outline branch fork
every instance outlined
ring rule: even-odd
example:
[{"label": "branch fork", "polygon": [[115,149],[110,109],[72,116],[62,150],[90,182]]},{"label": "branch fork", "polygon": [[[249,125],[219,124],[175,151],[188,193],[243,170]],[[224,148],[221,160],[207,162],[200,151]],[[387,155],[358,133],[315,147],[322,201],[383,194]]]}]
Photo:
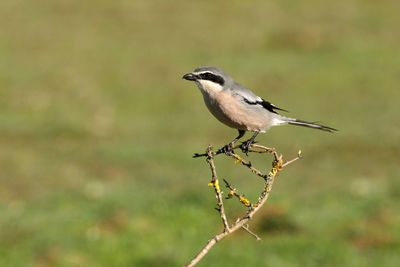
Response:
[{"label": "branch fork", "polygon": [[[270,153],[274,156],[274,160],[272,162],[272,167],[269,173],[264,173],[252,166],[251,162],[245,160],[237,154],[232,151],[241,145],[233,147],[231,151],[226,152],[221,152],[221,150],[214,152],[212,147],[210,144],[204,154],[194,154],[193,158],[202,157],[206,157],[206,161],[209,165],[211,170],[211,180],[208,184],[208,186],[213,187],[216,195],[217,202],[216,209],[219,213],[223,226],[223,231],[212,238],[207,243],[197,255],[185,266],[193,266],[199,262],[209,251],[216,243],[239,229],[243,229],[258,240],[262,240],[259,236],[250,230],[248,223],[249,221],[265,203],[267,200],[276,176],[281,172],[283,168],[301,158],[301,151],[299,151],[297,156],[289,161],[284,162],[282,154],[279,155],[274,148],[270,148],[257,144],[251,144],[248,153]],[[237,218],[233,224],[229,225],[224,206],[223,195],[218,178],[214,161],[214,157],[220,154],[223,154],[233,158],[235,162],[247,167],[252,173],[264,179],[265,183],[257,202],[253,203],[249,200],[235,188],[225,179],[223,179],[225,186],[229,191],[225,199],[230,199],[234,197],[247,208],[247,212],[241,218]]]}]

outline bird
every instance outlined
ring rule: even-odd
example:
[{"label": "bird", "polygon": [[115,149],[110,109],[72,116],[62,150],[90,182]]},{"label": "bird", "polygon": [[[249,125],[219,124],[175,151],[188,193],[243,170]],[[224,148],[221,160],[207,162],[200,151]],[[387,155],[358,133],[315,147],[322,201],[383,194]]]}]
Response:
[{"label": "bird", "polygon": [[202,66],[197,68],[192,72],[185,74],[182,78],[195,83],[202,93],[205,104],[213,116],[224,124],[230,127],[238,130],[238,136],[225,146],[217,151],[220,153],[229,153],[232,149],[235,143],[243,137],[246,132],[254,132],[251,138],[242,143],[241,149],[247,154],[251,145],[255,142],[255,139],[259,133],[264,133],[274,126],[287,125],[287,124],[307,127],[328,132],[334,132],[338,129],[316,123],[288,117],[279,114],[278,111],[289,112],[286,110],[278,107],[266,100],[258,96],[247,88],[238,83],[226,73],[222,70],[213,66]]}]

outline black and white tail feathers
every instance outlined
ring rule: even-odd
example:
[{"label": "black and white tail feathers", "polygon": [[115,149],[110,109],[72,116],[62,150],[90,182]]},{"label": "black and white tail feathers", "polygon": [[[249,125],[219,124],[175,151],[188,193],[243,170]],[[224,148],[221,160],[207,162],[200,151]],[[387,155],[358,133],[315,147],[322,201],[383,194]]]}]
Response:
[{"label": "black and white tail feathers", "polygon": [[302,126],[317,129],[329,132],[333,132],[338,131],[337,129],[326,126],[319,124],[305,121],[289,118],[288,118],[287,122],[288,124]]}]

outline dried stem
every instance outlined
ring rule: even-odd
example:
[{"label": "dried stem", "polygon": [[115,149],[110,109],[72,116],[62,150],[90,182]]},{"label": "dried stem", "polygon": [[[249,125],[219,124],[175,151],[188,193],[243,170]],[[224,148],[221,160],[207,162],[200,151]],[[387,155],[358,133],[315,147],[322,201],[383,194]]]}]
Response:
[{"label": "dried stem", "polygon": [[256,234],[249,229],[249,225],[247,224],[246,226],[242,226],[242,230],[243,229],[248,232],[248,233],[252,235],[259,241],[263,240]]},{"label": "dried stem", "polygon": [[213,156],[212,147],[210,144],[206,151],[208,155],[207,160],[210,166],[212,174],[212,179],[210,183],[207,185],[212,186],[213,186],[216,194],[217,202],[217,210],[220,214],[224,227],[224,232],[228,232],[230,230],[229,226],[225,212],[224,207],[222,195],[222,191],[220,190],[218,177],[217,176],[215,165],[213,160]]},{"label": "dried stem", "polygon": [[[274,157],[272,164],[272,168],[268,174],[265,174],[252,166],[251,162],[246,161],[238,155],[233,152],[228,152],[223,154],[233,157],[236,161],[249,168],[251,172],[263,178],[265,181],[264,187],[256,203],[253,204],[241,194],[230,184],[224,178],[225,185],[230,191],[226,198],[228,199],[234,196],[239,199],[239,201],[247,207],[247,212],[243,217],[239,218],[229,227],[222,196],[223,194],[219,185],[219,180],[216,172],[216,168],[214,162],[214,157],[222,153],[213,152],[211,144],[207,149],[205,154],[195,154],[194,157],[198,157],[207,156],[206,161],[210,166],[212,174],[211,182],[208,185],[213,187],[216,194],[217,202],[217,211],[219,212],[224,228],[222,233],[216,235],[211,239],[207,243],[197,255],[192,260],[187,266],[193,266],[199,262],[209,251],[216,243],[237,230],[242,228],[258,240],[262,240],[259,236],[250,230],[247,223],[264,204],[267,200],[274,182],[275,178],[283,168],[296,161],[301,157],[301,151],[299,151],[298,156],[284,163],[283,164],[282,155],[277,154],[274,148],[270,148],[252,143],[250,152],[259,153],[272,153]],[[232,149],[241,148],[237,146]]]}]

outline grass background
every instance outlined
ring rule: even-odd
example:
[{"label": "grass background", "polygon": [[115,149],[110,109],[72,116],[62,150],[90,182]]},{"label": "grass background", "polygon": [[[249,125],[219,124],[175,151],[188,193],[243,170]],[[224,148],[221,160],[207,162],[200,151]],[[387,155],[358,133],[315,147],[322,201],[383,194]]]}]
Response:
[{"label": "grass background", "polygon": [[[276,127],[258,138],[261,143],[275,147],[289,158],[302,149],[305,158],[284,170],[276,182],[267,205],[254,219],[251,227],[264,239],[260,243],[246,233],[236,233],[213,248],[198,266],[397,266],[400,259],[400,181],[399,177],[400,135],[399,105],[400,95],[399,1],[343,0],[327,2],[314,0],[300,1],[130,1],[126,0],[46,1],[2,0],[0,4],[0,250],[0,266],[180,266],[188,262],[210,237],[222,230],[219,218],[214,210],[215,196],[207,184],[210,178],[209,169],[203,160],[190,158],[193,152],[201,152],[210,142],[219,148],[237,133],[219,123],[207,112],[197,88],[180,77],[200,65],[215,65],[227,71],[235,79],[278,106],[290,110],[290,116],[313,121],[318,120],[341,130],[333,135],[297,127]],[[228,179],[252,199],[259,193],[261,182],[226,159],[217,159],[220,176]],[[243,210],[233,199],[227,205],[229,217],[239,216]]]}]

